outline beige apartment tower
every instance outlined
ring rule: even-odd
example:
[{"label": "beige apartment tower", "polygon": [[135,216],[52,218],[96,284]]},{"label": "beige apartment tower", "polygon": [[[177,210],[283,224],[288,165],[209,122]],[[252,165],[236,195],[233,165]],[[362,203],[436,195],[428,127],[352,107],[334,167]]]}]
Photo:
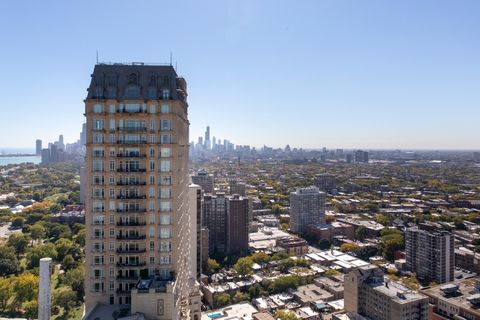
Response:
[{"label": "beige apartment tower", "polygon": [[86,219],[86,313],[94,315],[96,308],[121,307],[141,312],[147,300],[151,310],[145,313],[146,319],[162,319],[197,318],[198,314],[190,314],[187,309],[192,296],[196,297],[194,266],[196,259],[190,259],[192,239],[197,236],[190,217],[195,211],[189,204],[188,152],[189,129],[186,81],[177,75],[175,69],[169,65],[148,65],[141,63],[128,64],[99,64],[95,66],[85,103],[86,129],[86,188],[85,197]]}]

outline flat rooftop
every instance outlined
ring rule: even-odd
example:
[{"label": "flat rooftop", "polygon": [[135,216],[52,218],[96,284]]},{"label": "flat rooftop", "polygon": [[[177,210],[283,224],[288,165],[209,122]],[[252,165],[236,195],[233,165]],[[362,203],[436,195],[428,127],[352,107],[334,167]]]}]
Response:
[{"label": "flat rooftop", "polygon": [[232,320],[236,319],[251,320],[254,318],[251,316],[259,311],[256,308],[248,302],[244,302],[232,305],[227,307],[215,310],[214,311],[202,312],[201,320],[214,320],[218,319],[225,320]]},{"label": "flat rooftop", "polygon": [[[480,292],[480,291],[477,287],[480,280],[478,277],[464,280],[456,281],[447,285],[440,285],[423,290],[421,291],[426,295],[444,301],[462,308],[479,317],[480,317],[480,306],[476,306],[469,302],[467,298],[473,297]],[[446,294],[443,291],[446,289],[453,288],[458,285],[458,290],[452,293]]]}]

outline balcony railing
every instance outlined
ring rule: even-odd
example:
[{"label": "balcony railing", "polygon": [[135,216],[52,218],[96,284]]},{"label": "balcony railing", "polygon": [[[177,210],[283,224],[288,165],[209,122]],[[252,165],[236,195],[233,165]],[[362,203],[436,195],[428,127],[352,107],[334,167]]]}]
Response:
[{"label": "balcony railing", "polygon": [[146,236],[144,235],[118,235],[117,238],[119,240],[142,240],[146,239]]},{"label": "balcony railing", "polygon": [[146,209],[117,209],[117,213],[145,213],[146,211]]},{"label": "balcony railing", "polygon": [[136,168],[119,168],[118,167],[117,172],[126,172],[131,173],[146,172],[146,169]]},{"label": "balcony railing", "polygon": [[129,186],[127,185],[135,185],[139,186],[146,185],[146,182],[136,181],[119,181],[118,180],[117,185]]},{"label": "balcony railing", "polygon": [[121,153],[116,155],[117,157],[126,158],[142,158],[146,157],[146,154],[132,153]]},{"label": "balcony railing", "polygon": [[118,194],[117,199],[128,200],[132,200],[136,199],[140,200],[142,199],[146,199],[146,195],[119,195]]},{"label": "balcony railing", "polygon": [[145,127],[130,127],[124,126],[122,127],[117,127],[117,130],[121,131],[134,132],[146,132],[147,128]]},{"label": "balcony railing", "polygon": [[144,262],[132,262],[134,263],[130,262],[122,263],[118,262],[117,265],[117,267],[133,267],[144,266],[147,264]]},{"label": "balcony railing", "polygon": [[117,222],[117,226],[122,227],[133,226],[131,227],[140,226],[145,226],[146,224],[146,222],[130,221],[123,221],[125,222],[119,221],[121,222]]},{"label": "balcony railing", "polygon": [[145,253],[146,251],[146,249],[125,249],[123,250],[117,249],[117,253],[120,254],[128,254]]},{"label": "balcony railing", "polygon": [[117,144],[145,144],[148,142],[145,140],[135,140],[131,141],[121,140],[117,140]]}]

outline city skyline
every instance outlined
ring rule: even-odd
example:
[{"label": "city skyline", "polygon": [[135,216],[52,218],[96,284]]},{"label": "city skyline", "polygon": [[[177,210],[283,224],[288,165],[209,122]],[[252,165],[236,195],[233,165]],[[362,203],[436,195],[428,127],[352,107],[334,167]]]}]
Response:
[{"label": "city skyline", "polygon": [[[1,107],[4,118],[18,119],[22,109],[22,120],[3,123],[0,148],[21,148],[33,146],[37,137],[50,142],[62,131],[67,142],[75,141],[83,119],[81,103],[92,67],[98,50],[99,61],[170,62],[170,51],[179,74],[190,79],[189,100],[192,138],[202,135],[207,124],[212,127],[212,136],[223,137],[242,145],[283,147],[287,144],[305,148],[336,147],[340,148],[405,149],[480,149],[474,128],[480,115],[480,94],[476,89],[480,72],[476,59],[480,51],[476,36],[480,28],[476,14],[480,4],[474,1],[462,1],[462,5],[441,1],[389,3],[374,1],[363,3],[322,1],[286,2],[280,7],[277,2],[212,2],[156,5],[153,1],[145,1],[142,6],[132,7],[125,3],[109,2],[95,3],[95,12],[89,10],[94,3],[70,4],[59,2],[36,4],[11,3],[4,11],[0,33],[10,45],[0,52],[4,73],[0,83],[6,93]],[[158,19],[157,11],[183,12],[184,22],[174,33],[157,32],[176,22],[174,16],[165,15]],[[109,33],[111,22],[102,18],[105,10],[119,18],[118,31]],[[124,39],[141,39],[139,47],[129,48]],[[5,132],[18,131],[16,140],[7,139]],[[145,16],[142,23],[132,23],[134,14]],[[84,24],[86,16],[96,23]],[[208,14],[198,15],[199,10],[206,10]],[[8,61],[22,61],[21,66]],[[149,41],[160,35],[160,41]]]}]

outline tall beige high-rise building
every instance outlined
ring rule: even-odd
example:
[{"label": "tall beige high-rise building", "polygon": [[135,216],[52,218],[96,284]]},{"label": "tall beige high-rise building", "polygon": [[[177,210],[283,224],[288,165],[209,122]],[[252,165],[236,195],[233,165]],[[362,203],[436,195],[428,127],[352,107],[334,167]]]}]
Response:
[{"label": "tall beige high-rise building", "polygon": [[188,150],[189,129],[186,81],[178,75],[171,65],[148,65],[141,63],[127,64],[99,64],[95,66],[85,103],[86,129],[86,194],[85,198],[87,235],[86,240],[86,313],[94,314],[96,309],[119,306],[130,308],[132,312],[143,312],[147,319],[159,319],[198,318],[198,314],[188,312],[188,307],[197,297],[194,269],[195,257],[190,260],[192,244],[196,242],[195,210],[189,203]]}]

